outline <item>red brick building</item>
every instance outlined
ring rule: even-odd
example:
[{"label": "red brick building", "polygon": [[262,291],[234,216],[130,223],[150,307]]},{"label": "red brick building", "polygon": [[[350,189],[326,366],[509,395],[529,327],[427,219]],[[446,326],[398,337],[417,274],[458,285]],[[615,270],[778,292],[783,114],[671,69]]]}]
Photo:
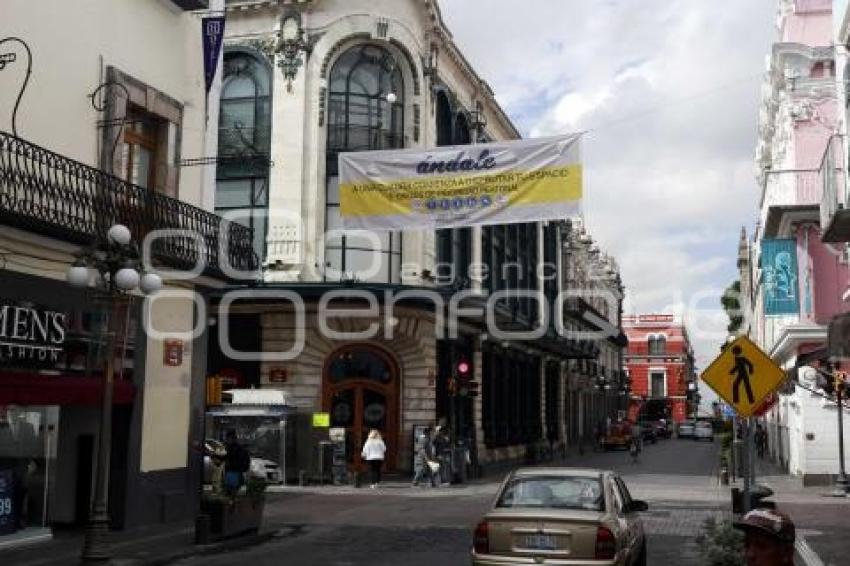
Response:
[{"label": "red brick building", "polygon": [[630,420],[642,419],[655,420],[661,418],[671,418],[676,422],[681,422],[693,411],[693,407],[689,407],[687,395],[689,384],[695,383],[694,355],[685,326],[674,314],[642,314],[623,317],[623,329],[627,336],[629,343],[624,363],[631,385],[631,390],[628,414]]}]

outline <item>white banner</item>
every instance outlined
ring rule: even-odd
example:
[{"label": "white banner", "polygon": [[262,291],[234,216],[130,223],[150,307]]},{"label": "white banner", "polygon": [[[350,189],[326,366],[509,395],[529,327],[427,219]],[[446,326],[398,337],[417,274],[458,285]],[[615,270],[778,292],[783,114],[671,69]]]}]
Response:
[{"label": "white banner", "polygon": [[564,219],[578,215],[582,196],[582,170],[580,156],[579,134],[564,136],[437,148],[346,153],[339,156],[340,181],[340,211],[345,229],[384,230],[434,229],[478,225]]}]

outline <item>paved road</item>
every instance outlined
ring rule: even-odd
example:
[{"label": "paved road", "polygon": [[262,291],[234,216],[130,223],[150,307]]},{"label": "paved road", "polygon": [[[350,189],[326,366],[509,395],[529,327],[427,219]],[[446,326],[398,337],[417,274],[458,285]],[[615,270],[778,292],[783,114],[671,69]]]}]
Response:
[{"label": "paved road", "polygon": [[[267,507],[266,524],[280,529],[278,537],[263,545],[238,552],[181,561],[180,565],[277,565],[285,563],[289,566],[337,565],[341,566],[428,565],[467,565],[471,531],[476,521],[489,505],[496,488],[496,482],[469,487],[434,490],[392,486],[376,491],[364,489],[329,488],[304,491],[295,489],[272,495]],[[722,517],[721,505],[727,501],[713,480],[717,446],[673,439],[647,446],[636,465],[625,452],[592,453],[570,460],[569,464],[618,469],[623,474],[635,497],[646,498],[651,506],[644,520],[649,537],[649,564],[697,565],[695,537],[706,517]]]}]

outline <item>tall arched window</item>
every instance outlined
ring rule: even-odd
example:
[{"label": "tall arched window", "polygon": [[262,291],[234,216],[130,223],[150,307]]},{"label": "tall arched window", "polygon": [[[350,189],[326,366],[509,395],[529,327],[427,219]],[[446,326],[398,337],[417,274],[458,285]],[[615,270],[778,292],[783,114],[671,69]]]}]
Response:
[{"label": "tall arched window", "polygon": [[648,351],[649,355],[664,355],[666,352],[666,338],[662,335],[650,335],[648,338]]},{"label": "tall arched window", "polygon": [[[339,212],[338,155],[342,152],[400,148],[404,146],[404,87],[402,74],[396,60],[390,52],[379,46],[364,44],[351,48],[341,55],[332,68],[329,83],[327,146],[326,231],[342,230],[342,222]],[[384,232],[367,235],[358,231],[348,231],[339,235],[329,234],[326,240],[325,253],[326,279],[349,277],[375,282],[396,283],[400,281],[401,250],[401,234]],[[377,273],[367,273],[377,266]]]},{"label": "tall arched window", "polygon": [[254,248],[260,258],[264,258],[266,233],[266,211],[268,204],[268,175],[270,144],[270,70],[266,64],[251,54],[237,51],[224,54],[224,74],[220,102],[217,179],[215,211],[254,229]]}]

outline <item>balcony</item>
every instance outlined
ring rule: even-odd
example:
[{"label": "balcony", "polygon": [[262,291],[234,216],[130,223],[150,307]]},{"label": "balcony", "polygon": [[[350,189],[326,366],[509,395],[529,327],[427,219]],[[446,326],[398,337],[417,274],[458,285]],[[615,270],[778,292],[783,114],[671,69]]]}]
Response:
[{"label": "balcony", "polygon": [[781,234],[787,226],[787,220],[799,220],[803,218],[815,220],[820,202],[823,189],[819,170],[813,169],[789,169],[787,170],[768,170],[764,172],[761,208],[762,212],[762,223],[765,237],[775,237]]},{"label": "balcony", "polygon": [[139,243],[152,230],[184,230],[196,236],[167,236],[157,239],[152,246],[152,259],[155,265],[162,265],[175,269],[190,269],[201,261],[206,275],[221,276],[223,267],[229,266],[235,270],[254,271],[259,263],[252,247],[252,230],[186,203],[138,186],[4,132],[0,132],[0,223],[24,230],[86,246],[97,238],[105,238],[107,229],[116,222],[126,225]]},{"label": "balcony", "polygon": [[820,222],[823,230],[822,241],[831,243],[850,242],[850,210],[848,210],[848,190],[845,168],[845,153],[843,136],[836,135],[831,138],[824,153],[819,170],[819,176],[822,187],[823,195],[820,208]]}]

